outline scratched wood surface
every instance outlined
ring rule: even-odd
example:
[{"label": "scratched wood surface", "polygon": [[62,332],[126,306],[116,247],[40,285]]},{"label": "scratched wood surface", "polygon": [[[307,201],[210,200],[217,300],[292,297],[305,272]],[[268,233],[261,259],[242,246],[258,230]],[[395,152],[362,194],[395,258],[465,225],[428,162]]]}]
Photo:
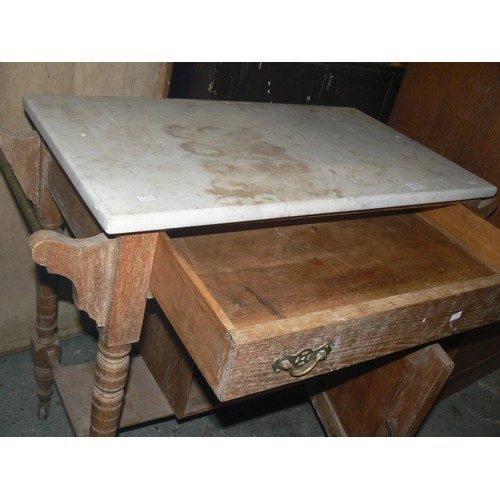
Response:
[{"label": "scratched wood surface", "polygon": [[457,246],[414,214],[404,214],[365,218],[358,217],[330,222],[206,235],[172,240],[187,260],[236,327],[242,327],[274,320],[295,317],[311,312],[395,295],[489,275],[492,270]]},{"label": "scratched wood surface", "polygon": [[[306,347],[316,348],[328,341],[332,346],[332,353],[305,378],[327,372],[441,338],[500,318],[500,277],[496,271],[500,256],[499,246],[476,258],[472,247],[463,235],[480,219],[461,207],[432,210],[424,215],[409,213],[339,218],[332,221],[171,238],[161,236],[155,259],[151,289],[192,357],[219,398],[223,401],[294,382],[287,372],[274,373],[270,366],[281,353],[293,354]],[[498,242],[498,229],[486,224],[482,229],[485,241]],[[452,240],[442,232],[454,233]]]}]

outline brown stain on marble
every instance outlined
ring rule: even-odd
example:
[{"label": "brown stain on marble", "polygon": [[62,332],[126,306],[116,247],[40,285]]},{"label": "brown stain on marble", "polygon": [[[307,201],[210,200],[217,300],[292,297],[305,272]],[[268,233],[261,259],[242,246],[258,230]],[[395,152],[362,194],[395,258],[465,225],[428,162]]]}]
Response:
[{"label": "brown stain on marble", "polygon": [[[226,205],[237,205],[279,202],[292,196],[298,199],[302,199],[301,193],[308,192],[317,197],[342,196],[342,192],[337,189],[332,190],[326,188],[321,193],[308,177],[310,170],[307,164],[290,156],[285,148],[268,142],[260,133],[245,127],[238,127],[234,129],[224,129],[213,126],[202,126],[193,131],[185,127],[174,125],[168,125],[163,128],[164,132],[173,137],[184,140],[180,147],[187,152],[201,158],[203,167],[213,175],[211,188],[206,191]],[[287,178],[301,176],[300,188],[291,187],[297,183],[288,182]],[[244,182],[237,178],[243,170],[245,175]]]}]

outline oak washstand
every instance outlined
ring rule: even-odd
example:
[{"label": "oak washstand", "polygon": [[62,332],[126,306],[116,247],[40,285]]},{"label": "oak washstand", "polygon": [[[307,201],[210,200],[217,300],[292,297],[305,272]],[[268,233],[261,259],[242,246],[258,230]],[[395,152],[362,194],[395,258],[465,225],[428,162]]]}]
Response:
[{"label": "oak washstand", "polygon": [[[445,337],[500,319],[500,232],[477,213],[488,212],[497,188],[355,109],[329,107],[143,98],[32,96],[25,97],[25,109],[38,133],[24,138],[2,134],[3,163],[10,163],[23,190],[36,209],[33,216],[43,227],[29,238],[34,260],[40,267],[37,333],[32,343],[41,418],[47,418],[54,380],[77,435],[115,435],[118,428],[175,414],[178,419],[210,409],[215,405],[297,383],[304,383],[328,435],[411,435],[416,431],[454,365],[437,342]],[[56,334],[57,274],[73,282],[75,303],[97,323],[100,349],[94,365],[62,366]]]}]

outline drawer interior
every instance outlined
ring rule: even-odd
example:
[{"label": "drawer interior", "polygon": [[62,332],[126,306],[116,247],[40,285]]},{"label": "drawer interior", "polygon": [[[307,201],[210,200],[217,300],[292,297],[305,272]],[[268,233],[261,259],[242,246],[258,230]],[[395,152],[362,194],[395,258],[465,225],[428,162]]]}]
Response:
[{"label": "drawer interior", "polygon": [[239,327],[299,316],[316,311],[387,297],[490,275],[493,270],[427,223],[416,213],[349,218],[324,222],[173,238],[172,243],[184,257],[235,326]]}]

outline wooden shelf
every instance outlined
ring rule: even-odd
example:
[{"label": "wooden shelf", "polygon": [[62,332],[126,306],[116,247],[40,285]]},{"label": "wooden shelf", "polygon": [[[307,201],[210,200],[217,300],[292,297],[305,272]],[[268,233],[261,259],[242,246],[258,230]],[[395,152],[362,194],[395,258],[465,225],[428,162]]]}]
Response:
[{"label": "wooden shelf", "polygon": [[[128,381],[125,396],[123,409],[119,428],[128,427],[149,421],[172,416],[174,412],[155,381],[144,361],[139,355],[131,358]],[[63,367],[56,365],[53,369],[55,382],[62,401],[76,435],[89,436],[91,410],[92,392],[94,385],[94,364],[89,363]]]}]

